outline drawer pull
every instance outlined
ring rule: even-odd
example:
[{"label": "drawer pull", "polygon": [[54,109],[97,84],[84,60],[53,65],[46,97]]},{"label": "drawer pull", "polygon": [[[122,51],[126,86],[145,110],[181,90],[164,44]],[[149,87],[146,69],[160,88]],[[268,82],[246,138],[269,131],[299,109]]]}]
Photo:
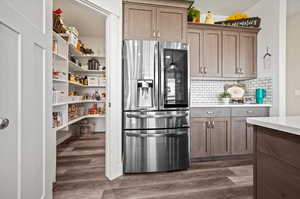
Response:
[{"label": "drawer pull", "polygon": [[247,113],[253,113],[255,111],[249,110],[248,109]]},{"label": "drawer pull", "polygon": [[208,111],[207,114],[214,114],[214,112],[212,112]]}]

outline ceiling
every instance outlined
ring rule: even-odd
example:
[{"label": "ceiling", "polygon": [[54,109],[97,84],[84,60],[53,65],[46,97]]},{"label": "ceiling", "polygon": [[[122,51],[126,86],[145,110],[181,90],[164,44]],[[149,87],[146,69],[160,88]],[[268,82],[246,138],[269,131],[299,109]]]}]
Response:
[{"label": "ceiling", "polygon": [[81,5],[75,1],[65,0],[54,0],[53,7],[55,9],[62,8],[60,9],[64,12],[62,13],[64,24],[68,26],[72,26],[76,27],[79,31],[80,36],[101,37],[105,37],[105,16],[100,14],[89,8],[82,5]]},{"label": "ceiling", "polygon": [[[193,6],[198,9],[203,13],[205,13],[208,11],[210,11],[217,15],[221,15],[228,16],[233,14],[237,12],[242,12],[246,10],[254,5],[261,0],[194,0],[194,4]],[[298,1],[300,0],[296,0]]]}]

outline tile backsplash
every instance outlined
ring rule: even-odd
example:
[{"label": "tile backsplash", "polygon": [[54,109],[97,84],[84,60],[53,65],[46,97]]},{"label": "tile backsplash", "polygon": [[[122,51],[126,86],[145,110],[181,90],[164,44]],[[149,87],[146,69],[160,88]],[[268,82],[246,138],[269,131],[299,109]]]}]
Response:
[{"label": "tile backsplash", "polygon": [[207,81],[197,80],[192,80],[191,83],[191,105],[204,104],[211,104],[220,103],[220,99],[219,95],[223,92],[224,92],[224,85],[227,84],[234,84],[238,82],[236,81],[217,81],[211,80]]},{"label": "tile backsplash", "polygon": [[253,80],[241,81],[239,82],[246,85],[246,95],[247,97],[251,97],[255,98],[255,93],[257,88],[261,88],[266,89],[267,95],[265,99],[265,103],[272,104],[272,78],[268,77],[263,77],[265,78],[258,78]]},{"label": "tile backsplash", "polygon": [[263,88],[267,90],[267,96],[265,99],[265,103],[272,103],[272,78],[264,77],[265,78],[260,78],[252,80],[234,81],[219,81],[211,80],[207,81],[197,80],[192,80],[191,83],[191,104],[192,106],[196,106],[198,104],[215,104],[220,103],[220,96],[219,98],[220,93],[224,92],[224,85],[227,84],[234,84],[238,83],[245,84],[246,86],[246,96],[249,97],[253,97],[255,100],[255,89],[258,88]]}]

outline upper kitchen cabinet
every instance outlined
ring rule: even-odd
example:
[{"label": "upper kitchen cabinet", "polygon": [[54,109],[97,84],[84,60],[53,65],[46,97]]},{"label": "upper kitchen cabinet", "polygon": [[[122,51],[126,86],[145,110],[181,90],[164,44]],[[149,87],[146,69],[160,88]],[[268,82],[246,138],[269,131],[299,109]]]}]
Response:
[{"label": "upper kitchen cabinet", "polygon": [[239,72],[241,77],[246,78],[256,78],[257,74],[257,34],[255,33],[247,33],[244,32],[240,33],[240,54],[239,59],[240,57],[240,63]]},{"label": "upper kitchen cabinet", "polygon": [[155,40],[156,38],[156,8],[151,6],[140,4],[125,3],[124,6],[124,38],[126,39],[139,40]]},{"label": "upper kitchen cabinet", "polygon": [[216,30],[209,30],[193,29],[188,32],[188,42],[190,45],[190,63],[191,73],[192,77],[204,78],[213,77],[211,78],[221,77],[222,73],[221,62],[221,31]]},{"label": "upper kitchen cabinet", "polygon": [[220,25],[194,24],[189,24],[188,27],[187,40],[190,45],[190,55],[191,79],[205,79],[228,80],[235,80],[254,79],[257,75],[257,36],[259,29],[255,28],[231,27]]},{"label": "upper kitchen cabinet", "polygon": [[221,77],[222,73],[221,60],[221,31],[215,30],[205,30],[203,35],[204,35],[203,47],[202,51],[204,55],[203,56],[203,77]]},{"label": "upper kitchen cabinet", "polygon": [[239,37],[239,33],[234,31],[223,31],[222,40],[222,53],[223,57],[222,61],[223,71],[223,77],[225,78],[229,78],[240,77],[239,70],[240,65],[239,64]]},{"label": "upper kitchen cabinet", "polygon": [[178,8],[168,8],[158,7],[157,10],[157,38],[162,41],[171,41],[186,42],[186,36],[187,18],[186,9]]},{"label": "upper kitchen cabinet", "polygon": [[178,2],[171,1],[167,4],[162,0],[163,4],[151,4],[147,1],[140,1],[137,3],[133,0],[131,0],[135,2],[130,2],[126,1],[123,3],[124,7],[124,21],[123,25],[124,31],[124,39],[145,40],[154,40],[167,41],[182,42],[186,43],[187,21],[187,15],[186,10],[189,4],[185,2],[178,4]]}]

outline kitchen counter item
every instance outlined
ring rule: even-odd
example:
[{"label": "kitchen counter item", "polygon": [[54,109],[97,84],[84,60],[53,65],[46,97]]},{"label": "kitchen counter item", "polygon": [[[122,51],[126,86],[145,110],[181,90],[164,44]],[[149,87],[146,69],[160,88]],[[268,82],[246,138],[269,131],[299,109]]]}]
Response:
[{"label": "kitchen counter item", "polygon": [[264,103],[264,99],[266,96],[266,89],[258,88],[260,89],[256,89],[256,103],[259,104],[263,104]]},{"label": "kitchen counter item", "polygon": [[225,92],[230,94],[231,95],[231,99],[236,101],[241,100],[243,100],[246,92],[245,89],[245,85],[243,84],[235,84],[229,85],[231,84],[227,84],[223,86],[225,87],[224,88]]}]

